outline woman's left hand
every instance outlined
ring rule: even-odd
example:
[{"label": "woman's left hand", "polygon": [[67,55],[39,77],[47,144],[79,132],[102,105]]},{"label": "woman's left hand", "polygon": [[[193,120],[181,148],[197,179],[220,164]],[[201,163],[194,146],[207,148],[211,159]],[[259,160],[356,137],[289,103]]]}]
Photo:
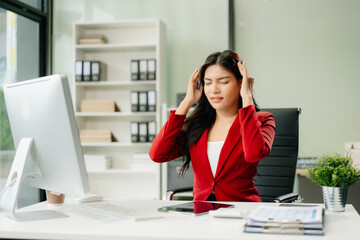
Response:
[{"label": "woman's left hand", "polygon": [[237,64],[240,72],[243,77],[241,85],[240,94],[243,100],[243,107],[244,107],[253,103],[252,99],[254,91],[254,78],[248,76],[248,73],[245,64],[244,60],[242,63],[238,62]]}]

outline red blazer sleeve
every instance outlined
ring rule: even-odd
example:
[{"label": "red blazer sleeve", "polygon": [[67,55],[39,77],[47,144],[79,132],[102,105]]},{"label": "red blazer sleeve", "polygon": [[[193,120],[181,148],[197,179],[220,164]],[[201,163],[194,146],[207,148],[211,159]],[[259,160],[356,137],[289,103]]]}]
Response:
[{"label": "red blazer sleeve", "polygon": [[265,112],[256,112],[254,104],[246,107],[239,110],[240,129],[243,140],[243,145],[245,161],[250,163],[257,162],[269,155],[271,149],[275,134],[275,122],[274,117],[271,113]]},{"label": "red blazer sleeve", "polygon": [[153,161],[158,163],[165,162],[178,158],[184,155],[184,148],[185,140],[181,130],[184,121],[186,116],[184,115],[179,115],[175,114],[175,111],[170,111],[169,118],[155,138],[150,148],[149,153],[150,157]]}]

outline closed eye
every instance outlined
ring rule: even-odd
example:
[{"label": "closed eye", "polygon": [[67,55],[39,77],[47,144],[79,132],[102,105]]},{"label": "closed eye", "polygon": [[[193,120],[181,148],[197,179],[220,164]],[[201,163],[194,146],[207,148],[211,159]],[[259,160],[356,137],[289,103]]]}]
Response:
[{"label": "closed eye", "polygon": [[228,81],[222,81],[219,83],[224,84],[228,84],[230,82]]}]

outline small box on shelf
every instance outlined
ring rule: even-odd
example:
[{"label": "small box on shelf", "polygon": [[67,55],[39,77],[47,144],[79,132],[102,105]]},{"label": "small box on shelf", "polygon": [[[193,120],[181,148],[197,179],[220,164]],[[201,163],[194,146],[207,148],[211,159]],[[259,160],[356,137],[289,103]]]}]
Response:
[{"label": "small box on shelf", "polygon": [[98,171],[102,171],[107,170],[112,168],[112,161],[110,157],[103,155],[96,155],[84,154],[84,159],[87,171],[90,172]]},{"label": "small box on shelf", "polygon": [[156,171],[157,164],[152,161],[148,153],[134,153],[133,156],[133,160],[131,166],[132,170],[137,171]]},{"label": "small box on shelf", "polygon": [[87,129],[83,129],[79,131],[80,139],[81,143],[109,143],[118,141],[116,139],[110,130],[101,130]]},{"label": "small box on shelf", "polygon": [[107,40],[105,36],[100,34],[95,34],[97,35],[84,35],[80,36],[78,43],[81,45],[99,45],[107,43]]},{"label": "small box on shelf", "polygon": [[113,100],[91,100],[87,99],[81,101],[81,105],[80,108],[81,112],[119,112],[120,110],[115,101]]}]

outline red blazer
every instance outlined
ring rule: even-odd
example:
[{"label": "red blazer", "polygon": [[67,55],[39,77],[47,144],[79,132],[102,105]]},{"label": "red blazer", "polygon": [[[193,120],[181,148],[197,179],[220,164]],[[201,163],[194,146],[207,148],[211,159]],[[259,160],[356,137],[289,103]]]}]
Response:
[{"label": "red blazer", "polygon": [[[215,177],[213,176],[207,154],[207,136],[208,130],[205,131],[197,143],[193,145],[189,149],[194,176],[194,185],[193,190],[194,200],[198,200],[205,201],[213,190],[217,201],[248,201],[261,202],[259,194],[254,185],[253,178],[257,171],[258,162],[269,155],[275,134],[275,123],[273,115],[267,112],[256,112],[254,105],[240,109],[237,117],[230,128],[221,151]],[[169,116],[168,120],[157,135],[152,144],[149,153],[152,160],[159,163],[169,161],[180,157],[184,155],[184,145],[185,139],[181,133],[185,115],[176,115],[173,110]]]}]

